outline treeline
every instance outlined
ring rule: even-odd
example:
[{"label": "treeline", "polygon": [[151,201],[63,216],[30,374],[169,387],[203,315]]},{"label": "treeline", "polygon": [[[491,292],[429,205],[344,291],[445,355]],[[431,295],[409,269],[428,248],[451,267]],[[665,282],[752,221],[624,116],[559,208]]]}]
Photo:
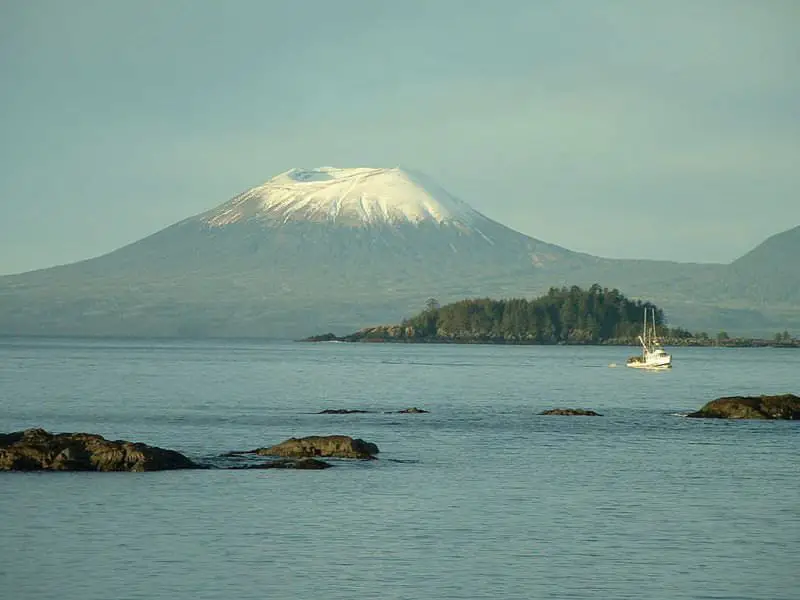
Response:
[{"label": "treeline", "polygon": [[484,341],[551,344],[562,343],[609,343],[635,340],[642,330],[645,307],[655,310],[656,333],[663,338],[690,338],[692,333],[681,329],[665,328],[663,311],[650,302],[632,301],[616,289],[603,288],[596,284],[586,290],[576,286],[550,289],[544,296],[530,300],[522,298],[495,300],[489,298],[467,299],[441,306],[433,299],[429,300],[425,309],[418,314],[404,321],[399,328],[372,328],[370,337],[380,337],[381,331],[385,331],[388,337],[418,340]]}]

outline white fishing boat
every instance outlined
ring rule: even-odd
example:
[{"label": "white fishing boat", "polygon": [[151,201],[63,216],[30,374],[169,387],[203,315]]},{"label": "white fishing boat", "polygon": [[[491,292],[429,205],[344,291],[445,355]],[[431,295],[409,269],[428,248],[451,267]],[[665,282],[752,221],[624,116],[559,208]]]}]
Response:
[{"label": "white fishing boat", "polygon": [[[672,356],[666,352],[660,344],[656,335],[655,314],[655,308],[649,309],[645,306],[644,313],[643,333],[638,338],[642,346],[642,354],[639,356],[634,356],[628,359],[627,364],[628,367],[644,369],[659,370],[668,369],[672,367]],[[648,311],[652,316],[652,323],[648,317]]]}]

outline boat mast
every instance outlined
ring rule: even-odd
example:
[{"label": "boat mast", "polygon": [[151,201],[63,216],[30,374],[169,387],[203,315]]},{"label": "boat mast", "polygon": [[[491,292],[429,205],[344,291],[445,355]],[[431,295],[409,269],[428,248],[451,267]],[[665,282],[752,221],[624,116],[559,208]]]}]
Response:
[{"label": "boat mast", "polygon": [[648,322],[647,313],[647,308],[645,305],[644,312],[643,333],[643,342],[646,347],[647,339],[647,320]]},{"label": "boat mast", "polygon": [[643,328],[643,332],[639,339],[642,345],[643,350],[642,353],[643,359],[647,359],[646,358],[648,350],[647,343],[647,309],[645,306],[644,311]]},{"label": "boat mast", "polygon": [[653,345],[658,343],[656,331],[655,311],[655,307],[651,309],[652,319],[652,341]]}]

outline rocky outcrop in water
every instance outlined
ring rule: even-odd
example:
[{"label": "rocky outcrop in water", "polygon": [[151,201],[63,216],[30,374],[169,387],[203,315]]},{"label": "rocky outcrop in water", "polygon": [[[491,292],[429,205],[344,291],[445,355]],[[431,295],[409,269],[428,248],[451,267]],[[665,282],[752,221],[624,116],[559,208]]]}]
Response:
[{"label": "rocky outcrop in water", "polygon": [[341,336],[337,336],[332,333],[328,333],[316,335],[300,340],[307,342],[328,342],[332,341],[341,342],[385,342],[414,341],[418,334],[413,326],[393,325],[379,325],[363,328],[351,334]]},{"label": "rocky outcrop in water", "polygon": [[304,339],[299,341],[315,342],[338,341],[339,339],[335,334],[331,333],[327,333],[323,334],[315,335]]},{"label": "rocky outcrop in water", "polygon": [[0,435],[0,471],[132,471],[136,472],[200,468],[202,467],[176,451],[122,440],[110,441],[99,435],[84,433],[67,433],[53,434],[41,429],[30,429]]},{"label": "rocky outcrop in water", "polygon": [[251,452],[259,455],[289,457],[329,457],[363,459],[370,459],[380,452],[378,448],[374,443],[367,442],[359,438],[354,439],[348,436],[337,435],[329,436],[312,436],[301,438],[291,438],[279,444],[266,448],[260,448]]},{"label": "rocky outcrop in water", "polygon": [[398,411],[396,411],[400,414],[421,414],[428,413],[429,411],[415,407],[411,407]]},{"label": "rocky outcrop in water", "polygon": [[320,470],[329,468],[334,466],[326,462],[313,458],[283,458],[272,461],[263,463],[239,466],[229,467],[230,469],[237,470],[268,469],[287,469],[310,470]]},{"label": "rocky outcrop in water", "polygon": [[708,403],[697,411],[686,416],[695,418],[749,419],[776,420],[800,420],[800,397],[790,394],[769,396],[765,395],[748,397],[740,396],[718,398]]},{"label": "rocky outcrop in water", "polygon": [[540,413],[540,415],[551,415],[574,416],[603,416],[598,413],[591,410],[567,408],[556,408],[554,409],[546,410]]}]

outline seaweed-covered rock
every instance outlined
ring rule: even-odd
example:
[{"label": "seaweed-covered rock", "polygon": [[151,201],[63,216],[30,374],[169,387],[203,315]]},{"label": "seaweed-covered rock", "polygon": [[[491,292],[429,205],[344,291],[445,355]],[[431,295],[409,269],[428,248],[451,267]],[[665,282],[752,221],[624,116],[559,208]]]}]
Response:
[{"label": "seaweed-covered rock", "polygon": [[376,444],[342,435],[332,435],[330,436],[312,436],[301,438],[291,438],[279,444],[266,448],[260,448],[253,451],[255,454],[288,457],[330,457],[364,459],[370,459],[380,452]]},{"label": "seaweed-covered rock", "polygon": [[358,409],[324,409],[316,414],[360,414],[369,413],[370,411]]},{"label": "seaweed-covered rock", "polygon": [[790,394],[770,396],[766,395],[749,397],[743,396],[725,397],[716,399],[704,405],[700,410],[686,415],[695,418],[749,419],[765,419],[800,420],[800,397]]},{"label": "seaweed-covered rock", "polygon": [[429,411],[415,407],[411,407],[398,411],[398,413],[405,414],[419,414],[428,413]]},{"label": "seaweed-covered rock", "polygon": [[603,416],[598,413],[592,410],[568,408],[557,408],[553,409],[546,410],[540,413],[542,415],[551,415],[574,416]]},{"label": "seaweed-covered rock", "polygon": [[39,428],[6,434],[0,434],[0,471],[36,471],[40,470],[61,471],[150,471],[200,468],[202,467],[176,451],[122,440],[112,441],[95,434],[81,433],[67,433],[53,434]]}]

